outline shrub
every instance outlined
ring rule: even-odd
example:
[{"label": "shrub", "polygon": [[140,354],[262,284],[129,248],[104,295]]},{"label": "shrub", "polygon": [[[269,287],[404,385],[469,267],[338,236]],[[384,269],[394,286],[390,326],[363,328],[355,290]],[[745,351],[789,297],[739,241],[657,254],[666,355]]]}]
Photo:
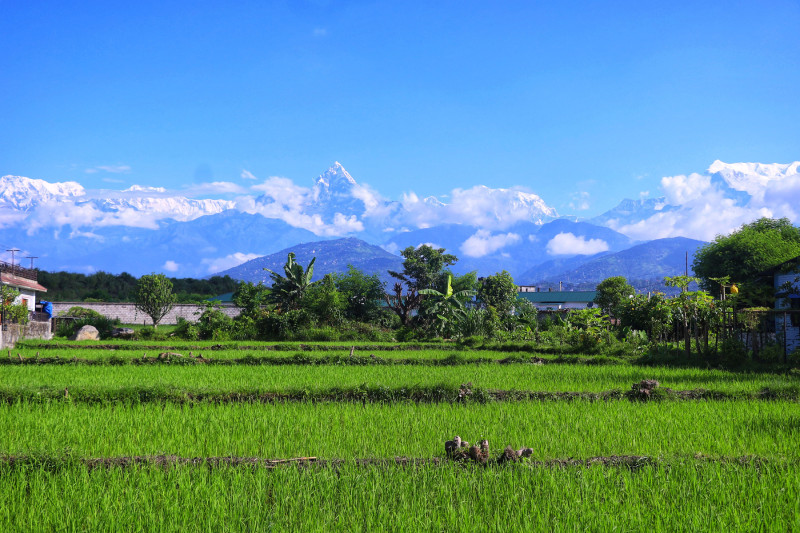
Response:
[{"label": "shrub", "polygon": [[725,361],[734,364],[740,364],[746,362],[748,359],[749,355],[745,345],[741,340],[732,337],[724,340],[720,346],[720,356]]},{"label": "shrub", "polygon": [[782,345],[775,343],[771,343],[764,346],[758,354],[758,360],[768,363],[774,363],[783,362],[784,356],[784,349]]},{"label": "shrub", "polygon": [[140,329],[135,333],[134,338],[138,340],[146,340],[159,341],[166,340],[167,336],[165,333],[157,331],[156,329],[151,326],[145,326]]},{"label": "shrub", "polygon": [[178,317],[176,327],[173,331],[172,335],[187,340],[198,340],[200,337],[200,333],[196,323],[187,320],[182,317]]},{"label": "shrub", "polygon": [[209,302],[203,312],[200,316],[197,323],[198,334],[200,339],[209,340],[229,340],[233,326],[233,320]]},{"label": "shrub", "polygon": [[85,317],[77,320],[63,320],[59,321],[54,335],[58,337],[72,337],[82,326],[89,325],[95,327],[98,331],[100,339],[107,339],[112,337],[113,330],[121,325],[120,319],[111,319],[93,311],[86,309],[90,312]]}]

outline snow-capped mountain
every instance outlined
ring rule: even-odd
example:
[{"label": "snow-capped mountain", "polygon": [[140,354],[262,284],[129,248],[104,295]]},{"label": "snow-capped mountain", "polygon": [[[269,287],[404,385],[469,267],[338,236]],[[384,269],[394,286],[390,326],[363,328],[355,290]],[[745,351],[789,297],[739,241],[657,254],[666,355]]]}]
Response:
[{"label": "snow-capped mountain", "polygon": [[719,177],[732,189],[746,192],[751,195],[755,195],[767,188],[771,183],[782,181],[800,174],[800,161],[787,164],[737,163],[725,163],[716,159],[707,170],[710,175]]},{"label": "snow-capped mountain", "polygon": [[658,198],[624,199],[615,207],[599,215],[588,220],[588,222],[613,228],[623,226],[649,217],[659,212],[666,210],[675,210],[675,206],[668,205],[665,197]]},{"label": "snow-capped mountain", "polygon": [[703,173],[662,177],[660,197],[624,201],[598,217],[582,222],[563,216],[532,191],[521,188],[492,188],[482,185],[453,190],[442,196],[422,196],[410,191],[397,200],[387,199],[374,189],[357,181],[338,161],[304,187],[287,178],[273,177],[246,188],[229,182],[208,184],[238,195],[235,199],[201,198],[159,187],[134,185],[122,191],[88,190],[76,182],[50,182],[17,176],[0,177],[0,225],[4,230],[5,243],[40,257],[41,268],[54,269],[127,271],[136,274],[165,270],[174,275],[206,275],[295,244],[339,237],[357,237],[395,254],[406,247],[432,242],[460,256],[459,269],[476,270],[483,276],[504,269],[518,274],[544,263],[573,268],[594,257],[611,254],[653,239],[683,236],[707,241],[762,216],[800,218],[800,163],[782,164],[732,163],[715,162]]},{"label": "snow-capped mountain", "polygon": [[0,207],[4,207],[18,210],[25,211],[54,199],[60,199],[64,198],[73,199],[83,197],[86,193],[85,189],[77,182],[69,182],[51,183],[41,179],[32,179],[20,176],[7,175],[0,177]]}]

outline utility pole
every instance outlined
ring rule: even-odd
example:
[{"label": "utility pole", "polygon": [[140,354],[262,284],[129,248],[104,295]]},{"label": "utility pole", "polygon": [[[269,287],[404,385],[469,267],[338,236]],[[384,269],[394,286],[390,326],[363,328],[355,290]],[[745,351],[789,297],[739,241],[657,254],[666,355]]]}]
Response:
[{"label": "utility pole", "polygon": [[30,269],[33,270],[34,268],[34,259],[36,259],[39,257],[37,256],[26,256],[27,259],[30,259]]},{"label": "utility pole", "polygon": [[15,253],[20,251],[20,250],[16,248],[11,248],[13,249],[7,249],[6,251],[11,253],[12,255],[11,265],[12,267],[12,273],[14,272],[15,262]]}]

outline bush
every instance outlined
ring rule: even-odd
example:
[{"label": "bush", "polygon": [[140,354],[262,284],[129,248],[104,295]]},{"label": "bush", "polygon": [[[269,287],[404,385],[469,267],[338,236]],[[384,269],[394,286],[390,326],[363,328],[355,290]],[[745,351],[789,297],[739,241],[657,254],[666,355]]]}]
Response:
[{"label": "bush", "polygon": [[306,309],[298,309],[268,316],[259,324],[260,330],[260,336],[265,339],[274,340],[293,340],[298,332],[309,329],[314,325],[313,317]]},{"label": "bush", "polygon": [[758,354],[758,359],[763,362],[768,363],[776,363],[783,362],[784,358],[784,349],[782,345],[776,343],[772,343],[764,346]]},{"label": "bush", "polygon": [[66,310],[61,312],[58,316],[62,317],[85,318],[95,318],[102,317],[102,314],[94,310],[78,306],[74,306]]},{"label": "bush", "polygon": [[725,361],[734,364],[740,364],[745,362],[749,359],[749,354],[744,343],[740,340],[735,338],[727,338],[720,344],[720,357]]},{"label": "bush", "polygon": [[172,335],[187,340],[199,340],[200,336],[200,333],[196,323],[187,320],[182,317],[178,317],[176,327],[173,331]]},{"label": "bush", "polygon": [[233,326],[233,320],[228,316],[217,308],[210,302],[198,319],[197,326],[199,338],[205,340],[229,340]]},{"label": "bush", "polygon": [[86,309],[90,312],[85,317],[77,320],[65,320],[63,319],[59,321],[54,335],[57,337],[63,337],[67,338],[73,336],[82,326],[89,325],[95,327],[98,331],[100,339],[107,339],[112,337],[113,330],[121,325],[120,319],[111,319],[93,311]]},{"label": "bush", "polygon": [[145,326],[140,329],[135,333],[134,338],[137,340],[143,340],[160,341],[167,340],[167,336],[166,333],[158,331],[151,326]]}]

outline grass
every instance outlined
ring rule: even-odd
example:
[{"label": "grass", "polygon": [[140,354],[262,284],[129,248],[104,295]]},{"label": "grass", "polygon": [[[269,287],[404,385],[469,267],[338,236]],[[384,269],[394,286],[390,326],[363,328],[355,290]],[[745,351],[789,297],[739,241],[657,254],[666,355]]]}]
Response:
[{"label": "grass", "polygon": [[758,467],[718,464],[680,464],[667,467],[649,465],[637,470],[596,467],[562,468],[528,468],[522,464],[497,470],[476,467],[360,468],[353,466],[322,470],[287,468],[273,470],[181,468],[102,469],[91,471],[78,465],[55,474],[39,469],[0,469],[0,528],[6,531],[97,530],[153,531],[575,531],[785,531],[800,529],[798,470],[769,464]]},{"label": "grass", "polygon": [[235,456],[282,458],[312,456],[343,459],[404,456],[413,457],[444,456],[444,441],[458,434],[472,442],[485,436],[497,452],[507,445],[532,447],[538,459],[619,455],[642,455],[667,458],[696,456],[737,457],[752,455],[775,460],[794,460],[800,458],[800,405],[790,401],[758,402],[740,401],[635,403],[574,401],[473,404],[363,404],[345,403],[213,404],[177,405],[173,404],[95,405],[61,403],[33,404],[24,402],[0,406],[0,450],[12,454],[61,454],[65,451],[83,457],[173,454],[186,457]]},{"label": "grass", "polygon": [[[640,367],[627,358],[542,355],[531,345],[509,345],[495,351],[464,349],[445,343],[405,345],[366,343],[223,343],[160,343],[146,342],[94,343],[25,342],[0,369],[0,456],[34,456],[40,462],[14,463],[0,460],[0,530],[253,531],[583,531],[786,531],[800,529],[800,402],[800,378],[797,373],[739,372],[697,368]],[[796,400],[710,400],[687,402],[573,401],[453,402],[462,383],[471,382],[474,395],[487,389],[597,393],[626,390],[641,379],[655,379],[674,390],[710,389],[722,396],[760,397],[765,388]],[[444,441],[458,434],[471,442],[487,437],[495,457],[505,445],[533,447],[536,460],[628,455],[655,459],[637,467],[522,464],[487,467],[445,463],[410,466],[359,464],[356,459],[444,457]],[[143,456],[288,458],[310,456],[343,461],[323,467],[175,466],[87,467],[80,459]],[[224,399],[283,390],[307,401],[335,391],[354,401],[249,403],[177,402],[191,393]],[[134,359],[167,351],[197,354],[221,362],[250,358],[239,364],[133,364]],[[16,352],[28,359],[51,357],[86,359],[86,364],[17,364]],[[359,358],[374,352],[381,362],[349,360],[351,345]],[[428,394],[433,403],[406,401],[413,393]],[[532,356],[571,364],[529,364]],[[513,364],[496,363],[510,356]]]},{"label": "grass", "polygon": [[0,381],[0,394],[14,396],[53,390],[58,396],[66,386],[76,399],[80,391],[96,396],[113,395],[115,390],[129,388],[151,388],[214,394],[294,391],[321,392],[334,388],[347,389],[366,385],[396,389],[416,387],[444,387],[456,390],[461,384],[471,382],[474,388],[556,392],[588,392],[597,393],[612,390],[628,390],[633,383],[646,379],[657,379],[662,386],[678,390],[706,389],[728,394],[753,394],[765,388],[784,391],[798,397],[800,378],[797,374],[759,374],[685,368],[672,369],[620,365],[598,366],[574,365],[486,365],[451,367],[399,366],[371,366],[367,367],[290,365],[284,366],[151,366],[86,366],[82,365],[46,366],[3,366]]}]

